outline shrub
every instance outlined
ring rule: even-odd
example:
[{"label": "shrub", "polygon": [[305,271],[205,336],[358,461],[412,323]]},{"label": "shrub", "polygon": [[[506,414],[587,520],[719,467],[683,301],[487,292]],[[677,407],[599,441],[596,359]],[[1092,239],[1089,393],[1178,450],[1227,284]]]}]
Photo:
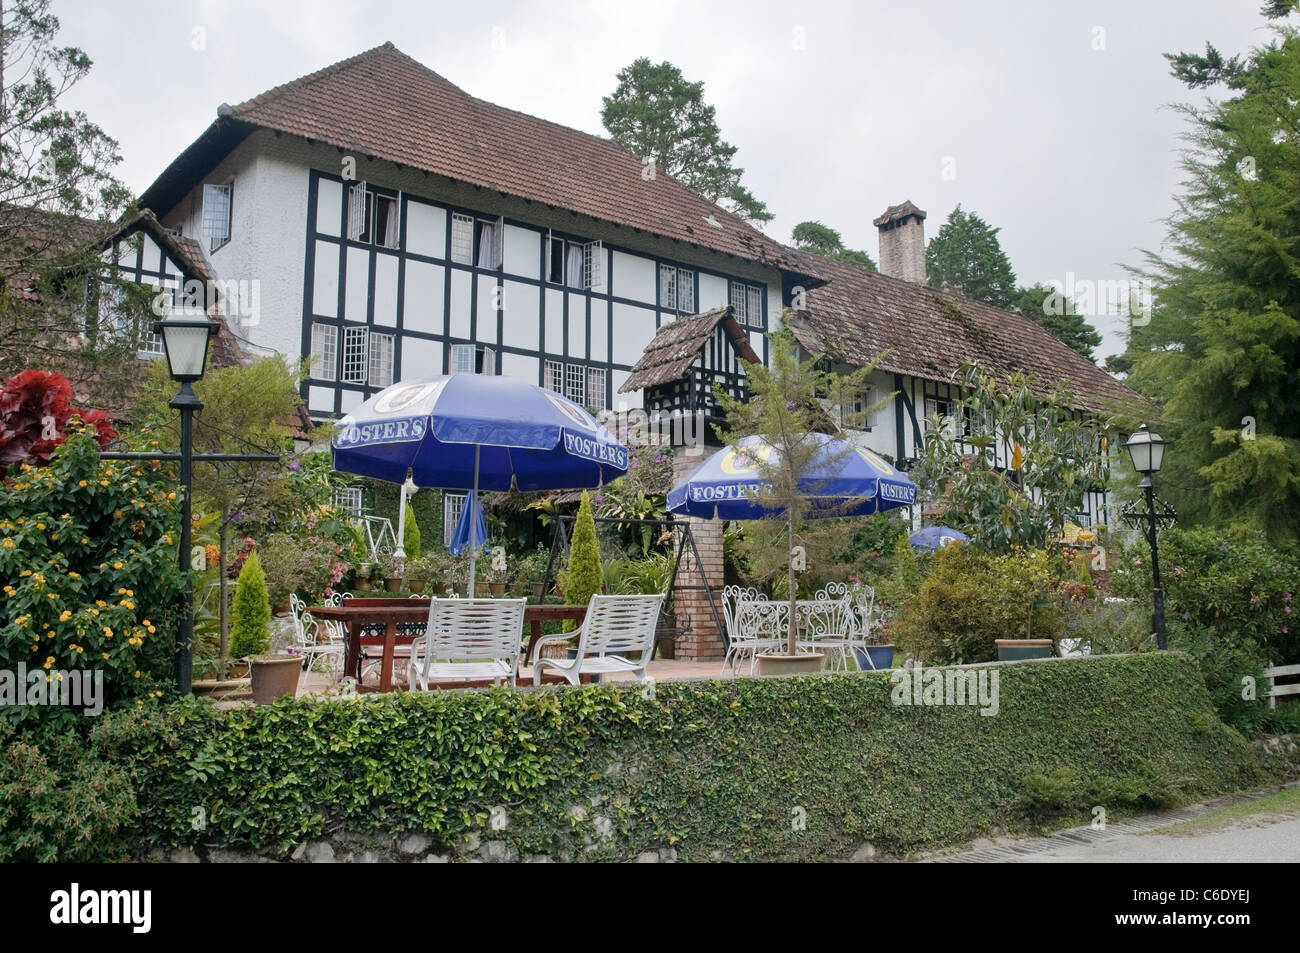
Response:
[{"label": "shrub", "polygon": [[[594,519],[588,494],[584,490],[575,522],[565,583],[565,598],[567,603],[586,605],[592,595],[601,594],[603,587],[603,572]],[[565,631],[572,631],[574,627],[571,621],[565,625]]]},{"label": "shrub", "polygon": [[900,648],[928,665],[989,661],[997,658],[996,638],[1055,638],[1059,635],[1060,613],[1055,603],[1048,601],[1054,580],[1049,557],[1041,550],[1019,550],[997,556],[967,546],[949,546],[936,552],[929,571],[916,596],[907,603],[893,637]]},{"label": "shrub", "polygon": [[126,853],[120,833],[134,821],[138,812],[129,775],[120,767],[105,763],[75,735],[45,732],[40,743],[27,736],[15,736],[10,729],[0,729],[0,862],[98,862],[124,859]]},{"label": "shrub", "polygon": [[305,539],[286,533],[270,534],[258,548],[259,563],[264,574],[270,604],[274,607],[285,605],[293,593],[306,593],[312,598],[320,595],[331,585],[332,567],[335,545],[331,540]]},{"label": "shrub", "polygon": [[232,612],[230,653],[233,658],[251,657],[268,652],[270,645],[270,626],[271,612],[266,581],[257,551],[249,554],[240,573],[232,603]]},{"label": "shrub", "polygon": [[[85,433],[72,435],[53,451],[50,465],[38,468],[23,465],[0,489],[0,668],[15,670],[21,662],[33,670],[93,668],[102,672],[106,707],[140,703],[171,686],[175,655],[175,625],[181,590],[176,548],[177,509],[170,476],[160,465],[101,461],[96,441]],[[15,723],[76,723],[83,715],[67,707],[13,705],[0,707],[0,719]]]},{"label": "shrub", "polygon": [[[224,711],[191,701],[162,713],[118,713],[98,726],[92,740],[107,760],[128,772],[139,795],[141,847],[203,844],[289,851],[305,839],[334,831],[425,832],[442,851],[472,833],[520,852],[564,859],[630,859],[645,850],[672,845],[683,860],[711,860],[719,850],[737,859],[846,859],[864,841],[898,853],[986,835],[994,828],[1030,830],[1047,821],[1083,823],[1099,802],[1112,812],[1203,797],[1259,784],[1260,767],[1247,741],[1217,721],[1194,662],[1180,653],[1151,654],[1000,666],[1000,712],[984,718],[976,707],[893,705],[891,677],[884,673],[831,674],[800,678],[659,683],[651,696],[638,686],[600,685],[527,693],[504,690],[394,694],[350,700],[294,700]],[[193,810],[201,804],[207,810],[207,829],[193,830]],[[510,822],[498,831],[491,814],[504,804]],[[791,809],[803,806],[806,829],[793,830]]]},{"label": "shrub", "polygon": [[421,534],[413,506],[408,501],[406,505],[402,548],[408,559],[418,559],[421,554]]}]

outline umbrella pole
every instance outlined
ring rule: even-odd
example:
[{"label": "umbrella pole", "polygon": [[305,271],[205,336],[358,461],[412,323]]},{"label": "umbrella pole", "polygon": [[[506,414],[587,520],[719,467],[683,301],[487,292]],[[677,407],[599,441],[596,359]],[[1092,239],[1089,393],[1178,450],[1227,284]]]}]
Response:
[{"label": "umbrella pole", "polygon": [[475,465],[473,487],[470,497],[470,542],[471,546],[470,575],[468,585],[468,597],[472,599],[475,595],[475,587],[477,548],[479,542],[477,538],[477,521],[476,501],[479,482],[479,474],[481,446],[475,445]]}]

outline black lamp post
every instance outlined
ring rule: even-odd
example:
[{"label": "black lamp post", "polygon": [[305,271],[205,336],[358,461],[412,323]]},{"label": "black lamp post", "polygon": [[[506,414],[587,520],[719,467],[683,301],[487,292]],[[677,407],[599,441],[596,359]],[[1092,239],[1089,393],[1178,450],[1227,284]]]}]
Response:
[{"label": "black lamp post", "polygon": [[209,320],[168,319],[154,323],[154,331],[162,336],[170,376],[181,384],[180,392],[168,404],[180,412],[180,443],[179,480],[182,488],[181,521],[179,544],[179,566],[183,579],[182,611],[178,629],[176,668],[176,681],[179,692],[183,695],[190,693],[192,685],[193,610],[191,572],[191,509],[193,452],[192,429],[193,414],[203,406],[192,388],[192,383],[202,378],[205,370],[210,340],[218,325]]},{"label": "black lamp post", "polygon": [[1135,470],[1144,476],[1138,487],[1144,490],[1145,510],[1141,511],[1126,506],[1123,516],[1132,524],[1138,525],[1149,542],[1152,560],[1153,592],[1153,625],[1159,650],[1167,649],[1167,643],[1164,596],[1159,567],[1157,532],[1160,522],[1173,522],[1174,516],[1172,509],[1166,506],[1158,513],[1155,500],[1153,474],[1161,469],[1166,441],[1143,424],[1130,438],[1125,445],[1131,457]]}]

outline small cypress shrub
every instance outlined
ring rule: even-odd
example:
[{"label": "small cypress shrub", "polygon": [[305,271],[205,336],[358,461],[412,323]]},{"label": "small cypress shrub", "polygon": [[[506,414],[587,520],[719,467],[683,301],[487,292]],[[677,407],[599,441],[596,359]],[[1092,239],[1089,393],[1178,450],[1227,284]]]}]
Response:
[{"label": "small cypress shrub", "polygon": [[271,611],[266,581],[257,551],[253,550],[248,556],[238,578],[231,609],[231,622],[230,654],[232,658],[250,657],[268,652],[270,645],[270,630]]},{"label": "small cypress shrub", "polygon": [[408,559],[418,559],[421,554],[421,534],[413,507],[408,501],[406,507],[402,547]]},{"label": "small cypress shrub", "polygon": [[[594,519],[588,493],[584,490],[575,522],[566,577],[565,598],[568,603],[578,605],[587,605],[591,596],[603,592],[603,572]],[[573,621],[565,621],[564,631],[573,631],[575,627]]]}]

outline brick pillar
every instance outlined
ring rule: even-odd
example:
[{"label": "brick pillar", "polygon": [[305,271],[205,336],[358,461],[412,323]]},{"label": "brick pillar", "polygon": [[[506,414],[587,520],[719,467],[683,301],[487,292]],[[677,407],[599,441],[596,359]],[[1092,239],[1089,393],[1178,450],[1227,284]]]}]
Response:
[{"label": "brick pillar", "polygon": [[[677,658],[701,660],[722,658],[725,653],[723,638],[714,620],[706,593],[701,589],[678,589],[675,594],[678,627],[683,630],[676,642]],[[724,579],[723,536],[723,521],[686,518],[685,522],[690,526],[720,621],[722,617],[721,591]],[[694,561],[694,555],[688,545],[683,553],[676,581],[685,586],[701,585],[700,572]],[[681,481],[704,460],[704,455],[688,456],[680,446],[674,453],[674,483]],[[680,545],[680,533],[676,541]]]}]

